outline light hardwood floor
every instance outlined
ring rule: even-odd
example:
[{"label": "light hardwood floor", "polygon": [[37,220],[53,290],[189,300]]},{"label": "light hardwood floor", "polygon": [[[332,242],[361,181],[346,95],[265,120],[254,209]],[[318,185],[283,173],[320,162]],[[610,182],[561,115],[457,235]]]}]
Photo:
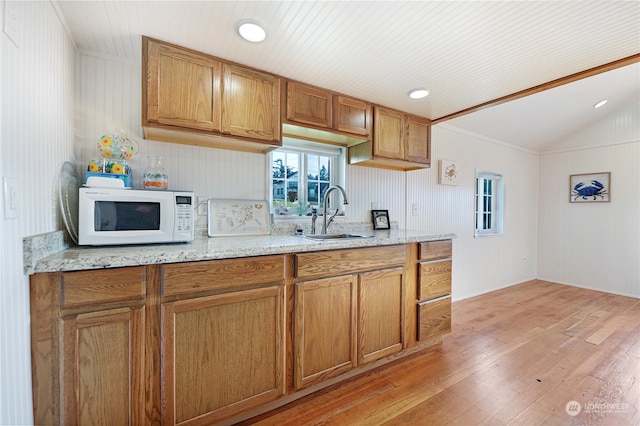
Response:
[{"label": "light hardwood floor", "polygon": [[[452,333],[446,336],[441,344],[297,401],[243,423],[263,425],[391,425],[400,424],[423,425],[640,425],[640,300],[536,280],[454,303]],[[567,405],[572,401],[579,403],[581,411],[575,417],[568,414]]]}]

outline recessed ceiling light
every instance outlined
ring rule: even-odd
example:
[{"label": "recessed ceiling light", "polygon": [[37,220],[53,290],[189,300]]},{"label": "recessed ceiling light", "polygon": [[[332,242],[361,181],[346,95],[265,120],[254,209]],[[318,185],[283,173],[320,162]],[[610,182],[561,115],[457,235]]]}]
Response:
[{"label": "recessed ceiling light", "polygon": [[607,99],[604,99],[596,103],[593,107],[594,108],[599,108],[605,105],[608,101]]},{"label": "recessed ceiling light", "polygon": [[237,29],[240,36],[246,40],[255,43],[263,41],[266,37],[266,31],[261,25],[254,21],[248,20],[243,20],[238,23]]},{"label": "recessed ceiling light", "polygon": [[425,97],[429,95],[429,91],[425,89],[413,89],[408,94],[410,98],[415,99],[420,99]]}]

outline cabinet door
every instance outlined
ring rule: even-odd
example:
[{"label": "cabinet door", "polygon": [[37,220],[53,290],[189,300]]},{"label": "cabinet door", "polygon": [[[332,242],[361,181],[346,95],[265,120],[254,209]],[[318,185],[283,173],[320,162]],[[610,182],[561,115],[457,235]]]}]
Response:
[{"label": "cabinet door", "polygon": [[409,115],[407,118],[407,151],[406,159],[409,161],[430,164],[430,149],[431,121],[425,118]]},{"label": "cabinet door", "polygon": [[288,82],[287,87],[287,119],[302,123],[314,125],[319,127],[328,128],[332,127],[332,95],[330,92],[309,86],[294,82]]},{"label": "cabinet door", "polygon": [[356,366],[356,290],[357,280],[355,274],[340,277],[323,279],[298,283],[295,289],[294,322],[294,374],[295,388],[300,389],[320,382],[350,370]]},{"label": "cabinet door", "polygon": [[63,342],[63,355],[61,359],[61,385],[60,394],[62,409],[60,424],[101,425],[124,425],[143,424],[145,401],[143,379],[143,369],[145,356],[144,343],[144,307],[135,307],[83,314],[62,318]]},{"label": "cabinet door", "polygon": [[377,157],[381,157],[389,159],[398,159],[403,160],[405,156],[404,137],[405,131],[404,114],[400,112],[382,107],[376,106],[374,112],[374,128],[373,155]]},{"label": "cabinet door", "polygon": [[396,268],[387,270],[366,273],[359,275],[358,330],[358,364],[368,363],[402,350],[405,344],[404,321],[405,314],[404,309],[404,285],[403,268]]},{"label": "cabinet door", "polygon": [[148,121],[168,125],[207,131],[221,131],[221,106],[220,91],[221,63],[211,58],[192,51],[162,44],[148,39],[147,49],[146,114]]},{"label": "cabinet door", "polygon": [[339,95],[335,97],[335,117],[334,121],[336,130],[364,136],[370,136],[372,127],[372,108],[370,103]]},{"label": "cabinet door", "polygon": [[239,67],[234,65],[224,64],[223,69],[222,96],[222,132],[227,134],[255,139],[280,142],[280,79],[273,76]]},{"label": "cabinet door", "polygon": [[164,424],[182,424],[198,418],[199,424],[209,424],[275,399],[284,392],[283,366],[284,362],[284,337],[283,288],[276,286],[267,287],[162,304],[163,332],[163,366]]}]

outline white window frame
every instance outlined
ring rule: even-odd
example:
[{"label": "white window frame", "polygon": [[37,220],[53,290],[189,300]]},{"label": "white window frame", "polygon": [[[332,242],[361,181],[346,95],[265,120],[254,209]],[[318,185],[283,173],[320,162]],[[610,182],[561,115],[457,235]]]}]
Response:
[{"label": "white window frame", "polygon": [[[504,204],[504,176],[496,173],[481,171],[476,171],[475,198],[475,237],[498,235],[503,235]],[[490,186],[490,191],[485,191],[486,186]]]},{"label": "white window frame", "polygon": [[[331,161],[330,178],[330,185],[340,185],[344,186],[346,162],[346,149],[342,147],[326,144],[301,140],[287,137],[283,137],[283,142],[282,147],[270,152],[267,156],[267,171],[268,175],[267,182],[267,190],[269,205],[272,213],[275,220],[290,220],[299,219],[311,211],[311,206],[307,204],[308,200],[306,192],[307,188],[307,155],[316,155],[333,157],[333,161]],[[295,208],[289,208],[289,214],[282,214],[273,205],[273,153],[282,151],[298,153],[301,157],[299,161],[298,168],[299,181],[298,184],[298,200],[302,202],[304,212]],[[336,191],[330,197],[328,206],[332,206],[337,204]],[[318,214],[322,214],[322,204],[318,203]],[[338,215],[345,215],[342,209]],[[320,199],[320,193],[317,198]]]}]

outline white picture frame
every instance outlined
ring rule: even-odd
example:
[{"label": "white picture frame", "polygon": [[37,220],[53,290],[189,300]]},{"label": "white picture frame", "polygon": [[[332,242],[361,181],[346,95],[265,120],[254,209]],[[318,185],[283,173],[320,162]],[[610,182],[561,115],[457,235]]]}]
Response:
[{"label": "white picture frame", "polygon": [[459,176],[460,172],[458,167],[456,161],[452,160],[441,159],[439,162],[439,178],[438,183],[444,185],[450,185],[455,186],[459,185]]}]

